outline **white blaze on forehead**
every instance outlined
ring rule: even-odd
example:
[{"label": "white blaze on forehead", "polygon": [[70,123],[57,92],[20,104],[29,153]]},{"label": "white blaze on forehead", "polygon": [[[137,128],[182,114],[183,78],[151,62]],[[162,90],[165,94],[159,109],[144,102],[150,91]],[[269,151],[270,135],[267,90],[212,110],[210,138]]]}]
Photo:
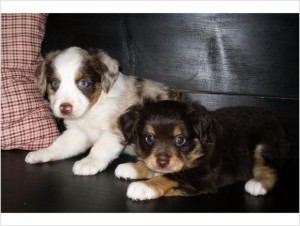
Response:
[{"label": "white blaze on forehead", "polygon": [[54,94],[50,97],[51,107],[53,111],[55,116],[63,118],[67,117],[60,112],[60,107],[63,103],[67,103],[72,105],[72,118],[77,118],[82,116],[86,112],[89,107],[90,103],[88,98],[80,91],[75,82],[76,77],[82,64],[84,56],[88,54],[86,51],[80,48],[76,47],[72,47],[67,49],[62,52],[54,59],[53,64],[55,71],[60,79],[60,83],[58,88]]},{"label": "white blaze on forehead", "polygon": [[56,57],[53,63],[62,80],[64,80],[64,78],[73,78],[80,67],[82,63],[82,57],[81,52],[84,51],[80,48],[76,47],[71,47],[64,51]]}]

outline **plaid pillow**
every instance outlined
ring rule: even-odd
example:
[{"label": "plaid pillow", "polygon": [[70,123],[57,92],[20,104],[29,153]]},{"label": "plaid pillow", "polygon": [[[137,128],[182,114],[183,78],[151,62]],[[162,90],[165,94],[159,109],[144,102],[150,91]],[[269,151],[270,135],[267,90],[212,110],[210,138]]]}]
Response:
[{"label": "plaid pillow", "polygon": [[41,59],[40,53],[41,45],[45,32],[46,14],[1,14],[2,21],[1,34],[2,41],[1,46],[1,140],[1,149],[5,150],[14,149],[35,150],[48,147],[59,134],[58,130],[47,101],[43,99],[38,88],[34,83],[33,79],[33,75],[35,68]]}]

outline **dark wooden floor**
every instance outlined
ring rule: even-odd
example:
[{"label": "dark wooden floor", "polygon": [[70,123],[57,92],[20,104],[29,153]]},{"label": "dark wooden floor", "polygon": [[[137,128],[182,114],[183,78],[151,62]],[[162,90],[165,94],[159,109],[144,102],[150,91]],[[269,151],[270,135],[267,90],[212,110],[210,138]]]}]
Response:
[{"label": "dark wooden floor", "polygon": [[120,180],[115,178],[113,172],[118,163],[134,160],[131,157],[124,155],[119,159],[111,164],[107,170],[94,176],[76,176],[72,174],[72,167],[74,162],[82,156],[57,162],[35,165],[26,164],[24,161],[27,151],[14,151],[2,151],[1,156],[1,177],[2,187],[1,191],[2,203],[2,212],[6,213],[17,212],[31,212],[35,213],[46,212],[61,212],[65,213],[74,212],[92,213],[149,212],[168,212],[172,213],[181,212],[194,212],[207,213],[234,212],[241,213],[254,212],[258,213],[271,212],[295,213],[299,211],[299,167],[298,160],[291,161],[284,169],[277,187],[265,197],[252,197],[243,190],[244,183],[239,183],[222,188],[217,194],[211,195],[204,195],[192,197],[173,197],[163,198],[156,200],[140,202],[133,201],[126,198],[126,190],[130,182]]}]

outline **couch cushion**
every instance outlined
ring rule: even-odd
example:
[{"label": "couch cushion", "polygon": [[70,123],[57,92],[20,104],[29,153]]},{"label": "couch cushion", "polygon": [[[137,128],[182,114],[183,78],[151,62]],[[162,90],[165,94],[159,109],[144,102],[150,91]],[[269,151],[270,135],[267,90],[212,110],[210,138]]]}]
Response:
[{"label": "couch cushion", "polygon": [[49,107],[49,103],[43,98],[33,80],[33,76],[35,68],[41,59],[40,53],[41,45],[45,32],[46,14],[1,14],[2,21],[1,34],[2,41],[1,58],[1,150],[15,149],[36,150],[49,146],[59,134],[56,124]]}]

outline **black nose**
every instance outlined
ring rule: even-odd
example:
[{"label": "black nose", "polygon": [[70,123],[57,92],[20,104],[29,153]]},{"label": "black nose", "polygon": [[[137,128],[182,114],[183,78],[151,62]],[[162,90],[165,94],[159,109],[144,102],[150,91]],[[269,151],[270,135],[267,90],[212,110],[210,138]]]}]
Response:
[{"label": "black nose", "polygon": [[157,154],[156,159],[157,165],[162,168],[163,168],[167,167],[170,161],[170,158],[168,154],[166,153],[162,153],[158,155]]},{"label": "black nose", "polygon": [[68,103],[62,103],[59,108],[60,112],[65,115],[70,115],[72,112],[72,105]]}]

